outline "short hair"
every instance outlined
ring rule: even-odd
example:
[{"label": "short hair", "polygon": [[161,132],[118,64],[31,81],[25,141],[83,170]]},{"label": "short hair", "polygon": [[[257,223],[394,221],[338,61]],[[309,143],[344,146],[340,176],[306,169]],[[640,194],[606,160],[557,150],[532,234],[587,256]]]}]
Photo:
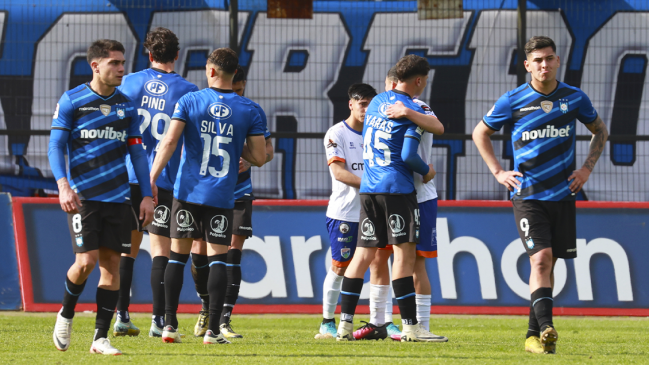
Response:
[{"label": "short hair", "polygon": [[391,82],[398,83],[399,80],[396,71],[396,66],[394,66],[390,68],[387,74],[386,78],[391,81]]},{"label": "short hair", "polygon": [[427,59],[423,57],[411,54],[403,57],[399,60],[395,66],[395,70],[398,80],[403,82],[408,80],[416,76],[427,76],[430,70],[430,66]]},{"label": "short hair", "polygon": [[549,47],[556,53],[556,46],[553,40],[546,36],[534,36],[528,40],[528,41],[525,45],[524,49],[526,56],[533,52],[533,51],[538,50]]},{"label": "short hair", "polygon": [[208,57],[207,62],[212,64],[218,67],[227,74],[234,74],[237,68],[238,64],[238,57],[236,53],[232,49],[228,48],[220,48],[213,51]]},{"label": "short hair", "polygon": [[359,101],[368,98],[372,98],[377,95],[376,90],[370,85],[362,83],[358,83],[351,85],[348,89],[348,95],[350,100],[355,100]]},{"label": "short hair", "polygon": [[162,27],[158,27],[147,33],[145,42],[144,43],[144,47],[149,51],[152,56],[153,60],[159,63],[170,63],[174,61],[180,48],[179,47],[179,39],[171,30]]},{"label": "short hair", "polygon": [[237,65],[236,71],[237,71],[233,79],[233,83],[241,82],[242,81],[246,81],[246,73],[242,66],[241,65]]},{"label": "short hair", "polygon": [[90,65],[94,59],[99,59],[108,57],[111,51],[118,51],[124,54],[125,50],[124,46],[119,41],[106,39],[100,39],[93,42],[87,51],[87,61]]}]

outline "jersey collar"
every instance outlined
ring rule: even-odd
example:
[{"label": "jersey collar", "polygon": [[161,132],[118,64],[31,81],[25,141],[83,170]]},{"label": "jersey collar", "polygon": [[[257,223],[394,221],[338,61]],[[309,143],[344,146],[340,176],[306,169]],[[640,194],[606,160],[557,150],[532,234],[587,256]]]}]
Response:
[{"label": "jersey collar", "polygon": [[86,82],[85,85],[91,91],[100,98],[104,100],[107,100],[111,98],[115,95],[116,95],[118,89],[116,87],[112,94],[108,96],[104,96],[100,94],[91,88],[93,87],[90,86],[90,82]]},{"label": "jersey collar", "polygon": [[223,93],[232,93],[235,92],[231,89],[222,89],[214,87],[210,87],[210,89],[211,89],[218,92]]},{"label": "jersey collar", "polygon": [[348,125],[344,119],[342,122],[350,131],[351,131],[356,134],[361,135],[362,135],[362,132],[359,132],[355,130]]},{"label": "jersey collar", "polygon": [[173,74],[176,72],[174,71],[168,72],[161,69],[156,68],[152,67],[151,68],[151,69],[157,72],[165,74]]},{"label": "jersey collar", "polygon": [[395,93],[401,94],[406,96],[411,99],[414,99],[407,93],[399,90],[393,89],[392,91]]},{"label": "jersey collar", "polygon": [[548,94],[544,94],[537,90],[532,86],[531,82],[528,82],[529,87],[537,93],[544,96],[544,97],[548,97],[555,93],[558,89],[561,83],[560,81],[556,80],[557,82],[556,86],[554,90]]}]

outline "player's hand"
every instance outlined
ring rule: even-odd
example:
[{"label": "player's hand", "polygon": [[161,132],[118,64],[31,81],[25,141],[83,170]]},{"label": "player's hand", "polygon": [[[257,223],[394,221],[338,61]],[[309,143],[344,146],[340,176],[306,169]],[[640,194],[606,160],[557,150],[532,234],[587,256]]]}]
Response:
[{"label": "player's hand", "polygon": [[405,106],[401,101],[398,101],[394,104],[389,106],[386,110],[386,114],[389,118],[394,119],[406,118],[407,116],[407,112],[412,109],[410,109]]},{"label": "player's hand", "polygon": [[154,207],[152,198],[147,196],[148,197],[143,197],[142,201],[140,205],[140,209],[139,220],[143,221],[142,226],[143,228],[150,224],[153,220]]},{"label": "player's hand", "polygon": [[154,183],[156,182],[151,182],[151,186],[153,198],[154,207],[158,205],[158,189],[156,184]]},{"label": "player's hand", "polygon": [[515,171],[506,171],[502,170],[494,174],[498,182],[508,188],[509,191],[512,192],[521,188],[521,182],[515,177],[523,177],[522,173]]},{"label": "player's hand", "polygon": [[436,173],[436,172],[432,164],[429,164],[429,172],[425,175],[423,176],[423,180],[424,184],[429,182],[430,181],[435,177]]},{"label": "player's hand", "polygon": [[80,199],[77,194],[70,187],[66,181],[65,184],[59,184],[59,199],[62,210],[67,213],[71,214],[75,214],[79,213],[78,208],[82,206]]},{"label": "player's hand", "polygon": [[582,189],[584,184],[588,181],[591,171],[584,167],[576,170],[568,177],[568,181],[572,181],[570,184],[569,189],[574,193],[578,193]]},{"label": "player's hand", "polygon": [[246,171],[250,169],[252,164],[242,158],[240,158],[239,166],[239,170],[238,173],[241,173]]}]

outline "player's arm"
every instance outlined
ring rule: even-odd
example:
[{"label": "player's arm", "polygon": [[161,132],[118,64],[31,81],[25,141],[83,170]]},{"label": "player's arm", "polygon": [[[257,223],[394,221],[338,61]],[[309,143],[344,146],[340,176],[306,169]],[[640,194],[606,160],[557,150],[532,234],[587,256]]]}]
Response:
[{"label": "player's arm", "polygon": [[349,186],[356,188],[360,188],[361,178],[352,173],[345,168],[345,162],[335,160],[330,163],[329,167],[335,179]]},{"label": "player's arm", "polygon": [[416,124],[424,130],[435,135],[442,135],[444,132],[444,127],[437,117],[430,115],[421,113],[407,107],[400,101],[398,101],[394,104],[389,106],[386,111],[387,116],[392,119],[398,119],[405,118]]},{"label": "player's arm", "polygon": [[[241,173],[249,170],[252,165],[250,162],[248,162],[244,156],[247,156],[247,158],[250,158],[250,151],[248,147],[247,143],[245,143],[242,152],[242,157],[240,158],[239,171],[237,172]],[[264,164],[270,162],[274,157],[274,151],[272,143],[270,138],[266,138],[265,147],[266,159]]]},{"label": "player's arm", "polygon": [[149,178],[149,173],[148,160],[142,144],[142,139],[139,137],[130,137],[127,142],[129,152],[133,166],[134,171],[137,178],[143,199],[140,205],[140,210],[139,219],[143,221],[143,228],[153,221],[153,215],[154,203],[153,205],[154,196]]},{"label": "player's arm", "polygon": [[159,142],[158,151],[154,160],[150,173],[150,184],[153,186],[164,168],[167,164],[175,151],[186,124],[184,120],[173,118],[171,122],[169,129],[163,140]]},{"label": "player's arm", "polygon": [[270,137],[269,137],[265,139],[265,141],[266,163],[271,162],[274,157],[274,150],[271,139]]},{"label": "player's arm", "polygon": [[263,166],[266,162],[266,144],[265,139],[263,135],[249,135],[246,140],[246,144],[242,152],[242,157],[247,161],[253,165],[259,167]]},{"label": "player's arm", "polygon": [[490,137],[496,131],[490,128],[481,120],[475,128],[472,135],[473,140],[481,155],[490,170],[499,183],[507,187],[510,191],[514,191],[514,189],[520,189],[520,183],[516,176],[522,177],[523,176],[520,172],[512,171],[505,171],[497,159],[495,155]]},{"label": "player's arm", "polygon": [[569,187],[572,192],[575,193],[579,192],[588,179],[605,146],[605,144],[608,138],[608,132],[606,126],[598,115],[594,122],[585,125],[593,135],[590,143],[588,156],[580,169],[576,170],[569,176],[568,181],[572,181]]},{"label": "player's arm", "polygon": [[411,170],[422,175],[424,184],[433,179],[436,173],[432,165],[427,165],[417,153],[420,141],[416,138],[406,135],[401,153],[401,158]]}]

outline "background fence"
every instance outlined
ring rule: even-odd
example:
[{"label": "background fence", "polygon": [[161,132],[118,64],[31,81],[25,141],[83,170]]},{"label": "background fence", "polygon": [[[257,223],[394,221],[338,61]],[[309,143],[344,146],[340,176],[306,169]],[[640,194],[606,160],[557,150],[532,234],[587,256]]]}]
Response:
[{"label": "background fence", "polygon": [[[322,139],[327,129],[348,116],[346,88],[354,82],[367,82],[382,92],[385,73],[401,56],[412,53],[427,57],[432,67],[423,99],[429,103],[446,128],[446,135],[434,141],[436,180],[441,199],[505,199],[505,192],[491,175],[470,139],[470,133],[500,95],[517,85],[517,0],[464,0],[460,19],[418,20],[417,1],[314,1],[310,19],[270,19],[267,12],[267,1],[239,0],[236,29],[240,62],[248,72],[247,96],[259,103],[267,113],[277,158],[252,174],[255,195],[268,198],[311,199],[328,197],[331,186]],[[47,146],[52,114],[61,93],[92,78],[84,51],[95,38],[114,38],[126,45],[127,73],[148,68],[148,58],[142,45],[147,30],[163,25],[179,35],[181,50],[176,71],[201,88],[205,87],[204,66],[208,51],[230,45],[230,3],[223,1],[170,0],[166,1],[0,1],[0,186],[15,195],[41,194],[57,190],[47,160]],[[646,201],[649,197],[649,80],[646,75],[649,49],[649,2],[645,1],[527,1],[526,35],[548,35],[556,41],[561,64],[557,78],[586,91],[612,135],[581,198],[612,201]],[[511,168],[513,158],[505,130],[495,136],[494,148],[504,166]],[[578,125],[577,166],[583,162],[588,151],[589,130]]]}]

